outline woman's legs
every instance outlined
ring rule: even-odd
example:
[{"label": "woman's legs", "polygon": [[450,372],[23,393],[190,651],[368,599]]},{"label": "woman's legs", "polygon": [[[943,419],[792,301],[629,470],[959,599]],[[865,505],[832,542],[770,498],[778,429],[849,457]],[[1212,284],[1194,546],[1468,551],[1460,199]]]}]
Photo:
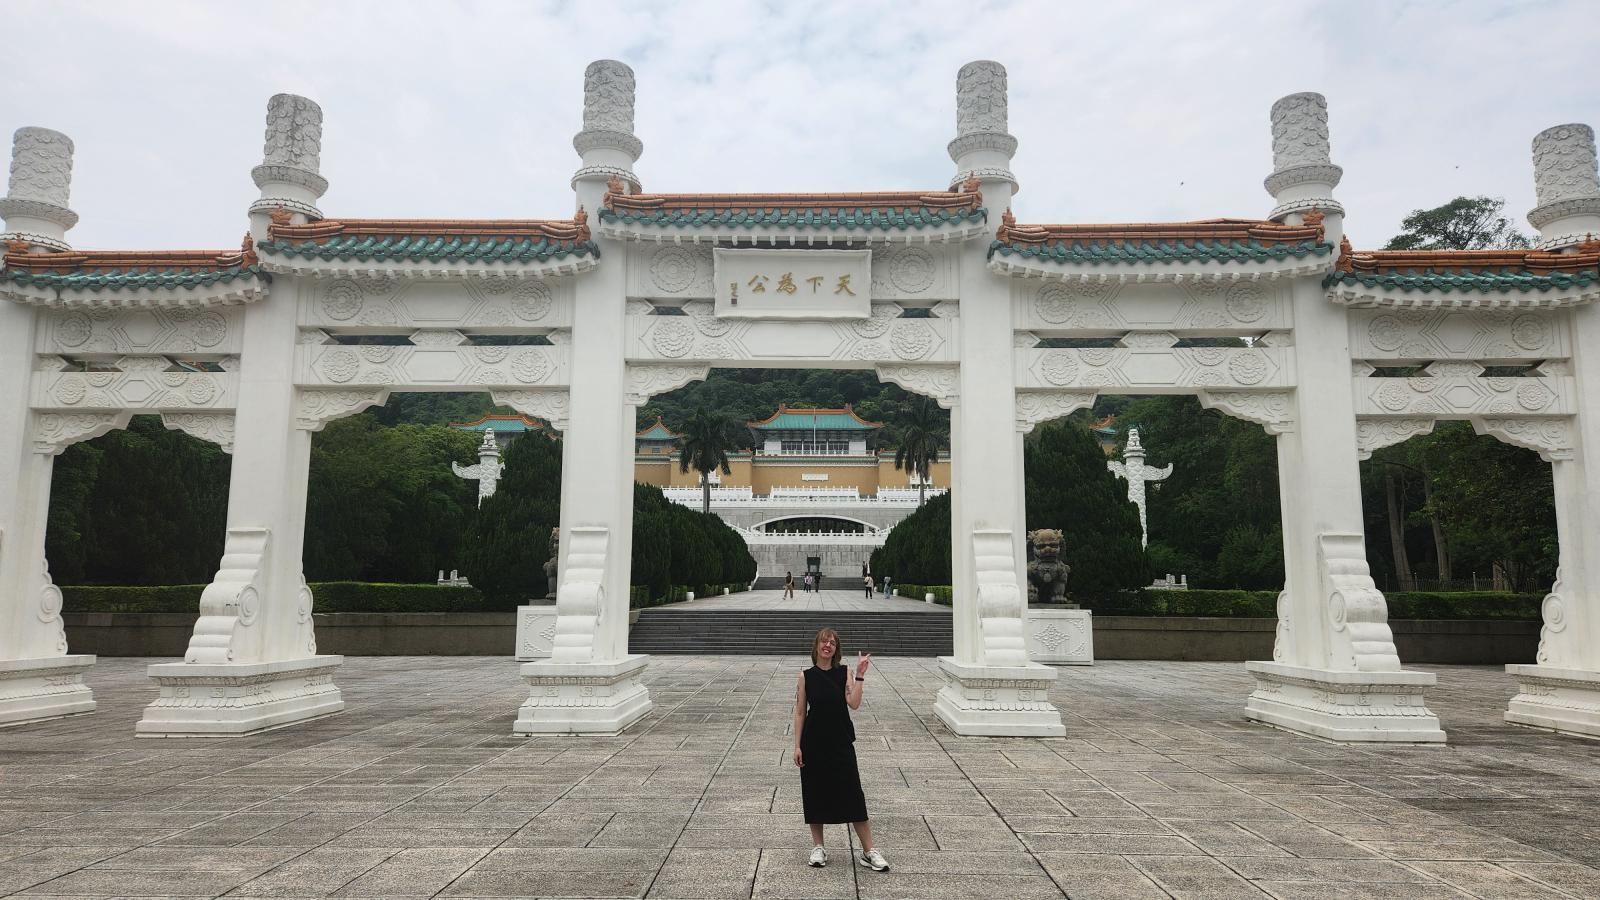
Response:
[{"label": "woman's legs", "polygon": [[[864,821],[853,823],[861,842],[863,852],[870,851],[873,847],[873,842],[870,821],[864,820]],[[813,826],[814,829],[819,829],[819,826]]]},{"label": "woman's legs", "polygon": [[825,826],[821,824],[808,824],[814,846],[819,846],[823,844],[824,840],[824,832]]}]

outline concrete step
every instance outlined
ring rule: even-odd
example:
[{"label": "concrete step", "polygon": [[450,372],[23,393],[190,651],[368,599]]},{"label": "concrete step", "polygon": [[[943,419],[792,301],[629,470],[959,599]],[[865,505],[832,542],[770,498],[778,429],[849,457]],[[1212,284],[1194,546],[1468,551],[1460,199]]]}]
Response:
[{"label": "concrete step", "polygon": [[839,629],[847,656],[861,650],[884,656],[945,656],[953,652],[953,623],[947,609],[922,612],[753,611],[749,612],[642,609],[637,623],[630,628],[630,652],[659,654],[790,655],[807,653],[816,632],[825,626]]}]

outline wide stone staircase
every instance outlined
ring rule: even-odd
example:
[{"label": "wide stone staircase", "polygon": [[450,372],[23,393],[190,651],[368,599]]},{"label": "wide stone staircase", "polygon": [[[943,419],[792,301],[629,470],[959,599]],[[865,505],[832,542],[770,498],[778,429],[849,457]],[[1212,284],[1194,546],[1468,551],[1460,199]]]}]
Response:
[{"label": "wide stone staircase", "polygon": [[[823,576],[818,590],[862,591],[863,583],[859,577]],[[752,585],[752,590],[783,590],[784,576],[779,576],[759,576]],[[802,573],[795,573],[796,593],[802,591]]]},{"label": "wide stone staircase", "polygon": [[933,607],[927,612],[760,611],[644,609],[630,630],[629,649],[632,653],[663,654],[754,655],[808,655],[817,630],[830,626],[840,633],[843,652],[850,658],[863,651],[879,656],[943,656],[953,654],[952,616],[947,608]]}]

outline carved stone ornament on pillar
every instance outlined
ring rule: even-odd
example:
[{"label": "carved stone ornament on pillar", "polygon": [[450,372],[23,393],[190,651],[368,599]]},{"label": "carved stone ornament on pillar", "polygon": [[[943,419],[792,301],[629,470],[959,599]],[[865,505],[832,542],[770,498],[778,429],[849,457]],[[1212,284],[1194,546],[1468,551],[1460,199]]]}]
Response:
[{"label": "carved stone ornament on pillar", "polygon": [[1547,129],[1534,137],[1532,146],[1537,206],[1528,213],[1528,221],[1541,232],[1540,249],[1552,250],[1600,238],[1600,168],[1597,164],[1596,144],[1593,130],[1584,124],[1564,124]]},{"label": "carved stone ornament on pillar", "polygon": [[1323,622],[1299,623],[1282,620],[1287,607],[1280,598],[1280,625],[1274,659],[1282,658],[1293,628],[1304,627],[1323,634],[1329,642],[1329,668],[1312,668],[1276,662],[1247,662],[1257,686],[1247,702],[1246,718],[1338,742],[1441,743],[1446,739],[1436,716],[1427,708],[1423,694],[1438,681],[1433,673],[1402,670],[1388,625],[1384,598],[1370,577],[1361,534],[1321,534],[1319,564],[1326,597]]},{"label": "carved stone ornament on pillar", "polygon": [[305,219],[322,218],[314,203],[327,191],[328,181],[320,175],[320,148],[322,133],[322,111],[318,105],[305,97],[289,94],[278,94],[269,99],[262,164],[252,169],[252,178],[261,191],[261,196],[250,208],[251,212],[285,209]]},{"label": "carved stone ornament on pillar", "polygon": [[1009,166],[1017,147],[1017,139],[1008,133],[1008,84],[1006,69],[998,62],[981,60],[966,64],[959,70],[957,80],[957,137],[948,144],[948,153],[958,168],[950,186],[955,187],[970,178],[1010,181],[1014,192],[1018,183]]},{"label": "carved stone ornament on pillar", "polygon": [[1264,182],[1266,189],[1279,204],[1268,217],[1278,220],[1290,214],[1316,209],[1326,214],[1343,214],[1343,209],[1331,196],[1342,177],[1342,169],[1331,162],[1327,102],[1321,94],[1306,92],[1285,96],[1272,105],[1270,116],[1273,143],[1274,171]]},{"label": "carved stone ornament on pillar", "polygon": [[574,147],[582,160],[582,166],[573,176],[573,184],[582,179],[608,180],[617,177],[632,191],[638,192],[640,184],[631,167],[642,156],[643,144],[634,134],[635,77],[630,67],[618,60],[596,60],[585,69],[583,128],[574,138]]},{"label": "carved stone ornament on pillar", "polygon": [[6,221],[0,241],[20,241],[54,250],[69,250],[64,234],[78,222],[78,216],[68,208],[74,148],[73,142],[64,134],[46,128],[24,127],[14,133],[7,195],[0,202],[0,217]]},{"label": "carved stone ornament on pillar", "polygon": [[1024,619],[1026,612],[1011,530],[977,530],[972,537],[978,598],[980,661],[976,664],[963,663],[953,657],[940,657],[940,668],[946,680],[936,699],[935,712],[956,734],[972,735],[1063,736],[1064,731],[1059,712],[1048,698],[1049,686],[1058,676],[1054,669],[1029,662]]},{"label": "carved stone ornament on pillar", "polygon": [[[54,652],[60,655],[0,660],[0,728],[92,712],[97,708],[91,691],[83,682],[83,673],[95,664],[96,656],[83,654],[67,654],[67,644],[61,619],[62,597],[44,564],[35,583],[37,593],[24,614],[34,617],[48,639],[53,631]],[[0,548],[4,547],[5,534],[0,531]]]}]

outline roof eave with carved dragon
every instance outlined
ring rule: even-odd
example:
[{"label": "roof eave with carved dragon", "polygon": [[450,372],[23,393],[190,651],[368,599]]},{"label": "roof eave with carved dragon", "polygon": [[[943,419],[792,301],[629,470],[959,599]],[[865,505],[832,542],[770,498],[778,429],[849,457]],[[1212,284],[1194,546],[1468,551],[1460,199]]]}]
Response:
[{"label": "roof eave with carved dragon", "polygon": [[1588,304],[1600,299],[1600,240],[1581,243],[1570,252],[1550,252],[1538,250],[1459,250],[1355,251],[1345,241],[1337,267],[1322,281],[1331,302],[1353,307],[1456,308],[1508,308],[1521,309],[1558,308]]}]

